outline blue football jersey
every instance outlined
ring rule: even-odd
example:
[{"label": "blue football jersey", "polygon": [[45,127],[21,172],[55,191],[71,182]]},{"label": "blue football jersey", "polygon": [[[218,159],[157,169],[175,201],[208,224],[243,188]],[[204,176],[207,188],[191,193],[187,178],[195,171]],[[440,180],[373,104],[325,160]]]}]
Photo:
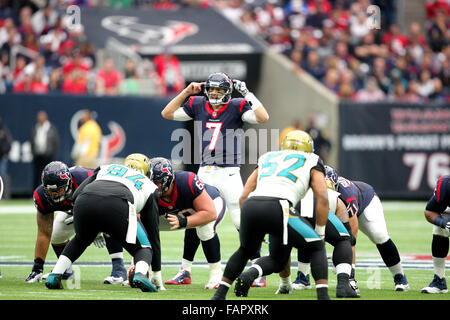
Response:
[{"label": "blue football jersey", "polygon": [[195,213],[193,202],[205,189],[212,199],[216,198],[221,195],[217,188],[203,183],[195,173],[186,171],[178,171],[178,170],[174,172],[174,188],[172,194],[172,198],[170,202],[168,202],[161,198],[159,199],[158,203],[160,210],[160,215],[173,214],[183,214],[186,216]]},{"label": "blue football jersey", "polygon": [[375,195],[376,194],[373,187],[366,183],[358,181],[351,181],[345,178],[340,176],[338,179],[338,190],[337,190],[340,194],[340,198],[346,203],[348,212],[350,217],[355,214],[359,217],[360,215],[365,209],[369,204]]},{"label": "blue football jersey", "polygon": [[[42,184],[35,189],[33,196],[33,200],[36,208],[43,214],[47,214],[52,213],[55,211],[63,211],[71,214],[73,207],[73,202],[70,200],[65,200],[61,202],[56,203],[47,198],[44,194],[44,189]],[[72,178],[73,191],[75,191],[82,182],[94,172],[94,169],[90,169],[82,167],[77,166],[69,168]]]},{"label": "blue football jersey", "polygon": [[427,210],[439,213],[443,213],[450,205],[450,175],[446,175],[439,178],[437,182],[432,196],[429,200],[427,204],[426,209]]},{"label": "blue football jersey", "polygon": [[215,165],[224,167],[231,166],[240,166],[241,160],[241,148],[243,136],[243,132],[235,131],[243,128],[242,114],[251,109],[249,104],[244,98],[234,98],[217,110],[213,109],[205,96],[191,96],[182,106],[185,112],[194,120],[196,125],[201,125],[201,128],[197,128],[197,133],[202,136],[197,137],[201,142],[202,158],[201,165]]}]

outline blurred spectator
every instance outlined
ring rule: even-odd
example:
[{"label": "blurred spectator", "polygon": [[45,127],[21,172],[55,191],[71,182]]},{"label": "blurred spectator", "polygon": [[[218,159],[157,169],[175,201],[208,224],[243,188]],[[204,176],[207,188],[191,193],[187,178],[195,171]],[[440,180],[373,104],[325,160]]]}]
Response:
[{"label": "blurred spectator", "polygon": [[331,150],[331,143],[324,135],[321,128],[317,124],[317,119],[316,114],[310,113],[308,116],[308,122],[306,130],[310,135],[313,140],[314,144],[314,152],[318,155],[323,159],[326,164]]},{"label": "blurred spectator", "polygon": [[165,48],[163,53],[158,55],[154,57],[153,62],[154,66],[164,88],[163,91],[164,96],[173,95],[178,94],[185,86],[185,82],[181,70],[179,60],[175,55],[171,54],[169,48]]},{"label": "blurred spectator", "polygon": [[50,73],[49,78],[49,82],[48,86],[49,92],[56,93],[60,93],[62,90],[62,85],[63,79],[62,81],[61,70],[58,68],[54,68]]},{"label": "blurred spectator", "polygon": [[12,136],[10,131],[7,126],[3,123],[3,120],[1,116],[0,119],[0,175],[5,181],[8,173],[8,157],[12,144]]},{"label": "blurred spectator", "polygon": [[63,65],[62,67],[62,71],[63,77],[65,77],[69,75],[72,71],[78,70],[84,72],[89,72],[90,70],[90,66],[84,61],[83,56],[81,53],[76,53],[72,59],[67,59]]},{"label": "blurred spectator", "polygon": [[373,102],[380,101],[386,99],[386,95],[383,91],[379,89],[376,79],[373,77],[369,77],[367,80],[365,88],[363,88],[356,93],[355,100],[357,102],[365,103],[368,102]]},{"label": "blurred spectator", "polygon": [[428,31],[428,40],[433,51],[438,52],[442,50],[444,46],[448,44],[450,39],[450,22],[444,10],[440,10],[436,12],[436,16],[431,26]]},{"label": "blurred spectator", "polygon": [[325,69],[321,63],[320,60],[318,53],[313,50],[308,53],[306,62],[303,64],[302,68],[313,76],[318,80],[320,81],[323,77],[325,74]]},{"label": "blurred spectator", "polygon": [[419,94],[419,84],[418,82],[413,80],[414,81],[410,81],[409,84],[408,89],[402,100],[402,102],[415,103],[419,103],[423,101]]},{"label": "blurred spectator", "polygon": [[85,74],[85,71],[78,69],[73,69],[70,73],[63,77],[63,81],[61,89],[63,93],[70,94],[88,94],[88,80]]},{"label": "blurred spectator", "polygon": [[125,68],[124,74],[124,78],[121,83],[120,86],[120,94],[129,95],[138,95],[139,93],[139,81],[140,77],[137,71],[135,61],[131,59],[127,61]]},{"label": "blurred spectator", "polygon": [[45,166],[50,162],[54,160],[59,150],[59,135],[57,129],[50,122],[46,111],[40,110],[37,115],[37,122],[33,128],[32,128],[30,136],[31,150],[33,157],[33,170],[34,174],[33,185],[33,190],[41,184],[41,173]]},{"label": "blurred spectator", "polygon": [[34,32],[39,35],[48,32],[51,28],[55,26],[58,18],[58,13],[52,7],[48,2],[42,9],[40,9],[32,15],[31,21]]},{"label": "blurred spectator", "polygon": [[115,69],[115,64],[113,59],[109,58],[104,61],[103,68],[98,71],[96,77],[96,88],[95,90],[96,94],[104,95],[116,95],[119,93],[119,89],[120,83],[122,79],[122,75],[119,71]]},{"label": "blurred spectator", "polygon": [[335,93],[339,92],[338,91],[339,76],[339,72],[335,69],[328,69],[328,71],[327,71],[324,79],[324,83],[323,83],[327,88]]},{"label": "blurred spectator", "polygon": [[96,168],[98,164],[97,160],[100,148],[102,133],[101,129],[97,122],[94,119],[91,111],[87,109],[82,111],[81,121],[81,125],[78,131],[78,136],[72,149],[71,155],[75,162],[75,165],[83,166],[89,168]]},{"label": "blurred spectator", "polygon": [[156,10],[175,10],[179,7],[178,4],[171,0],[155,0],[153,4],[153,9]]},{"label": "blurred spectator", "polygon": [[282,130],[279,136],[279,144],[281,145],[282,142],[288,133],[294,130],[305,130],[300,120],[298,119],[297,119],[293,121],[292,125],[291,125],[287,127]]},{"label": "blurred spectator", "polygon": [[434,91],[434,87],[435,85],[433,80],[431,77],[430,71],[425,69],[421,71],[419,81],[419,95],[424,98],[426,98],[430,96]]}]

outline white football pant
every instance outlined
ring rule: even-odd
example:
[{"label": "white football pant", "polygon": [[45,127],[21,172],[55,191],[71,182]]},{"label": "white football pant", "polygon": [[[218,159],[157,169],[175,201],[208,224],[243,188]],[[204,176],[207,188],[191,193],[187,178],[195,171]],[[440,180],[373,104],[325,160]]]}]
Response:
[{"label": "white football pant", "polygon": [[374,244],[382,244],[389,240],[389,236],[384,216],[384,211],[379,197],[375,195],[372,200],[363,212],[358,218],[359,228]]}]

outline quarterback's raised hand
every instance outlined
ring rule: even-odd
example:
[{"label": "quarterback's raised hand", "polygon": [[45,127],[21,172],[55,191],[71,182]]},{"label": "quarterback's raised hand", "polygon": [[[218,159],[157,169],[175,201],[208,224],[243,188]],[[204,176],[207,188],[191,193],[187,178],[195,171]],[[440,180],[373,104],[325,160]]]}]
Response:
[{"label": "quarterback's raised hand", "polygon": [[192,82],[183,90],[186,94],[190,95],[194,95],[199,94],[202,90],[202,86],[206,85],[205,84],[205,82]]},{"label": "quarterback's raised hand", "polygon": [[245,96],[249,91],[246,86],[246,83],[243,81],[238,80],[234,79],[233,80],[233,85],[235,90],[239,92],[242,96]]}]

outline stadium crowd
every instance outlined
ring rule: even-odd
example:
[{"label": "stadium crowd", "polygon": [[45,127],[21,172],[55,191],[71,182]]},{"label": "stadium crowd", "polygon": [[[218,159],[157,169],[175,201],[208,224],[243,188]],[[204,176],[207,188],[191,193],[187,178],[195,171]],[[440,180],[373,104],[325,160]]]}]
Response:
[{"label": "stadium crowd", "polygon": [[[214,6],[226,17],[252,35],[265,41],[270,48],[288,57],[294,62],[297,72],[307,72],[343,99],[361,102],[370,102],[383,100],[405,102],[450,102],[450,20],[450,6],[448,0],[427,0],[425,9],[427,18],[425,23],[412,22],[404,33],[400,30],[396,17],[396,9],[392,0],[255,0],[66,0],[0,0],[0,93],[11,92],[27,92],[36,93],[61,92],[71,94],[102,94],[111,95],[136,93],[134,79],[145,78],[155,79],[158,95],[176,94],[177,90],[169,90],[160,69],[161,64],[158,60],[149,60],[146,68],[137,68],[131,60],[125,70],[117,70],[112,59],[106,59],[100,66],[96,59],[96,48],[86,37],[82,27],[67,29],[62,17],[68,5],[74,4],[81,7],[98,6],[118,8],[137,7],[147,10],[173,10],[181,6],[194,6],[200,8]],[[366,9],[371,4],[379,5],[382,14],[381,29],[368,29]],[[175,56],[171,57],[173,66],[180,76],[181,71]],[[185,85],[179,78],[176,87],[181,88]]]}]

